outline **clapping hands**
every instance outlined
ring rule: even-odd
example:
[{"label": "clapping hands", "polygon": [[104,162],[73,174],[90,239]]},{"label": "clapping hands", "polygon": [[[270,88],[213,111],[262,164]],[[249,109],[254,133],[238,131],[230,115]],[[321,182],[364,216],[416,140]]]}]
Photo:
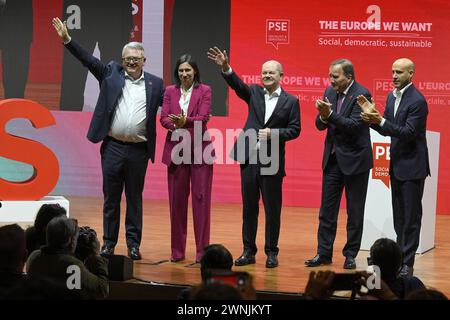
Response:
[{"label": "clapping hands", "polygon": [[174,125],[174,126],[176,129],[184,127],[184,126],[186,122],[186,116],[183,110],[180,111],[182,112],[178,115],[173,114],[169,114],[168,117],[172,122]]}]

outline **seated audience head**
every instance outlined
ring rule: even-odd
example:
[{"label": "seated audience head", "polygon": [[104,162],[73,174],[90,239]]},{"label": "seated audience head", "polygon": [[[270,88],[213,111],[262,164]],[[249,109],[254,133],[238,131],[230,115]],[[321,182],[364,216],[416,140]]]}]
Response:
[{"label": "seated audience head", "polygon": [[79,260],[83,261],[87,260],[90,256],[94,256],[99,255],[100,249],[100,244],[97,235],[96,231],[87,226],[79,227],[79,231],[75,253],[75,255]]},{"label": "seated audience head", "polygon": [[233,263],[233,258],[231,252],[227,248],[220,244],[212,244],[205,247],[203,255],[200,262],[201,266],[201,271],[202,281],[205,281],[206,271],[209,269],[220,269],[231,270]]},{"label": "seated audience head", "polygon": [[43,204],[39,210],[37,214],[35,219],[34,226],[38,232],[42,232],[45,233],[48,223],[54,218],[62,215],[66,216],[67,213],[65,208],[61,206],[58,204]]},{"label": "seated audience head", "polygon": [[243,296],[238,289],[230,285],[219,282],[215,282],[206,284],[204,283],[197,287],[192,290],[191,295],[191,299],[194,300],[243,300]]},{"label": "seated audience head", "polygon": [[26,242],[28,254],[31,254],[35,250],[46,244],[46,228],[49,221],[58,216],[66,215],[66,210],[58,204],[43,204],[37,214],[35,220],[34,225],[30,227],[26,230]]},{"label": "seated audience head", "polygon": [[398,273],[401,267],[402,263],[402,253],[400,248],[396,242],[390,239],[386,238],[382,238],[375,241],[375,242],[370,249],[370,254],[371,264],[380,267],[381,277],[384,281],[391,281],[396,279]]},{"label": "seated audience head", "polygon": [[27,253],[25,241],[25,234],[23,229],[17,224],[13,224],[0,227],[0,270],[15,273],[22,273],[27,256]]},{"label": "seated audience head", "polygon": [[48,248],[54,250],[66,250],[74,254],[76,246],[78,235],[78,229],[77,220],[69,218],[65,216],[60,216],[55,218],[54,218],[48,223],[46,231],[46,243]]},{"label": "seated audience head", "polygon": [[410,292],[406,297],[405,300],[448,300],[448,298],[441,292],[437,290],[433,289],[421,289]]}]

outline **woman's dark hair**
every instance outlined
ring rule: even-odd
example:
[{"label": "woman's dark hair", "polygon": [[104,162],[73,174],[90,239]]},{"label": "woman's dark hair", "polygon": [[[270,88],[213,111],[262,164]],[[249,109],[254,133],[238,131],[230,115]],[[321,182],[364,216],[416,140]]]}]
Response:
[{"label": "woman's dark hair", "polygon": [[33,226],[27,228],[26,233],[26,243],[28,254],[29,255],[35,250],[46,244],[46,228],[48,224],[53,218],[61,216],[66,216],[66,209],[58,204],[43,204],[40,208],[36,216],[35,221]]},{"label": "woman's dark hair", "polygon": [[231,270],[233,265],[233,259],[232,255],[228,249],[224,246],[220,244],[211,244],[204,248],[204,252],[200,261],[201,267],[200,266],[201,271],[202,281],[205,281],[208,268],[209,269],[218,269]]},{"label": "woman's dark hair", "polygon": [[178,70],[180,65],[186,62],[193,68],[194,72],[194,77],[193,84],[194,88],[197,88],[201,82],[200,77],[200,72],[197,64],[190,54],[183,54],[177,61],[174,70],[174,79],[176,84],[176,88],[181,86],[181,81],[178,74]]},{"label": "woman's dark hair", "polygon": [[81,261],[85,261],[90,255],[95,254],[97,235],[96,231],[87,226],[83,226],[79,228],[79,232],[78,236],[77,245],[75,252],[75,256]]},{"label": "woman's dark hair", "polygon": [[243,300],[242,296],[238,289],[227,284],[222,283],[218,282],[207,284],[202,284],[198,287],[193,289],[191,296],[191,300]]},{"label": "woman's dark hair", "polygon": [[35,227],[37,232],[45,232],[47,226],[50,221],[51,220],[57,216],[66,215],[66,209],[58,204],[43,204],[39,210],[37,214],[35,219],[34,226]]}]

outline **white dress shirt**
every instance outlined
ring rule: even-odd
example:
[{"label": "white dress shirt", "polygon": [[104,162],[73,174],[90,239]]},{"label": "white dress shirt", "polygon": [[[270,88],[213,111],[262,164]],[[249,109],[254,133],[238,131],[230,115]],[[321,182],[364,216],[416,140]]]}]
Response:
[{"label": "white dress shirt", "polygon": [[[272,114],[275,108],[278,101],[278,99],[281,93],[281,87],[279,87],[270,95],[267,89],[265,88],[264,87],[265,109],[265,114],[264,125],[268,120]],[[226,75],[230,75],[233,71],[231,67],[230,67],[228,71],[223,73]]]},{"label": "white dress shirt", "polygon": [[140,142],[147,141],[146,136],[146,92],[144,74],[143,71],[141,77],[135,80],[125,72],[125,86],[123,87],[122,94],[118,100],[118,104],[113,116],[109,135],[118,140],[129,142]]},{"label": "white dress shirt", "polygon": [[264,123],[266,124],[269,119],[271,116],[275,108],[278,101],[278,99],[281,93],[281,87],[278,87],[271,95],[266,88],[264,88],[265,108],[265,118]]},{"label": "white dress shirt", "polygon": [[192,95],[193,85],[186,91],[184,90],[182,86],[180,86],[181,95],[180,98],[179,103],[180,107],[184,114],[185,115],[187,115],[187,113],[190,101],[191,95]]}]

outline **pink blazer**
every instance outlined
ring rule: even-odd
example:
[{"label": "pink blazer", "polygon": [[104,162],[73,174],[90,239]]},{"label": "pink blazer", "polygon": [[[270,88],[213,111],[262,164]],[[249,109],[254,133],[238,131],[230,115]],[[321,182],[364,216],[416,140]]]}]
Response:
[{"label": "pink blazer", "polygon": [[[202,121],[202,136],[207,130],[207,125],[211,112],[211,88],[201,83],[197,88],[193,88],[187,112],[186,123],[184,128],[190,132],[191,138],[191,163],[194,164],[194,121]],[[171,141],[172,132],[175,128],[172,122],[168,117],[169,114],[175,114],[177,115],[181,113],[179,102],[181,95],[181,90],[172,84],[171,86],[166,87],[164,95],[160,121],[162,126],[168,130],[163,151],[162,162],[167,165],[172,164],[171,156],[172,150],[180,141]],[[206,147],[211,144],[209,136],[207,140],[202,142],[202,146],[201,155]],[[200,150],[195,151],[197,157],[200,156]],[[206,163],[202,157],[202,164]],[[214,151],[211,151],[212,155],[214,155]]]}]

